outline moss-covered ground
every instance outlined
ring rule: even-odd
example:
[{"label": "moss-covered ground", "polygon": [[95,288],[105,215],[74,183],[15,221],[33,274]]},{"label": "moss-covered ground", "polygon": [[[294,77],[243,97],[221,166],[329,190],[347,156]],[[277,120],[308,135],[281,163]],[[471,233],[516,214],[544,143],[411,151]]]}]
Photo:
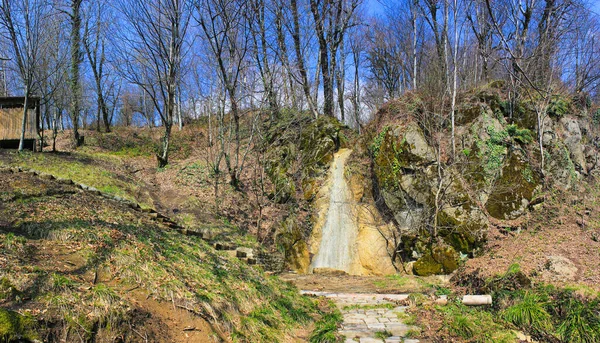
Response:
[{"label": "moss-covered ground", "polygon": [[0,337],[35,334],[49,340],[110,342],[118,339],[124,341],[142,341],[143,336],[158,341],[178,340],[167,332],[159,332],[146,313],[150,311],[135,300],[133,294],[140,291],[153,301],[194,314],[212,324],[214,333],[204,335],[229,336],[238,342],[278,342],[292,336],[297,326],[309,324],[318,311],[314,302],[299,295],[295,288],[263,273],[259,267],[252,267],[225,253],[216,251],[199,238],[180,234],[152,221],[144,213],[132,210],[119,203],[49,180],[43,180],[31,174],[2,172],[0,176],[0,294]]}]

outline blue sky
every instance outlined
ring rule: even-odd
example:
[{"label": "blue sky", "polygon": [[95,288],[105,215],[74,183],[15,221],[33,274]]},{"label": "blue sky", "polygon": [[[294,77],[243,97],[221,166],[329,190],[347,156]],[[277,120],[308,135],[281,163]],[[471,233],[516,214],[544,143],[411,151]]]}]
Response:
[{"label": "blue sky", "polygon": [[380,0],[365,0],[366,5],[369,10],[369,14],[374,15],[376,14],[382,10],[382,7],[379,1]]}]

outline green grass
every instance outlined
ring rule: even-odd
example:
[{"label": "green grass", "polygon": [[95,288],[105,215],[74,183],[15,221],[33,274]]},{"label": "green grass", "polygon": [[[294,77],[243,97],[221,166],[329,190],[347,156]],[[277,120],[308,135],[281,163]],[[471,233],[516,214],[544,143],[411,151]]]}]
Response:
[{"label": "green grass", "polygon": [[563,301],[562,308],[566,313],[563,320],[558,324],[556,332],[565,341],[576,343],[585,343],[600,342],[600,313],[598,312],[600,307],[600,298],[590,301],[583,301],[575,297],[569,297]]},{"label": "green grass", "polygon": [[515,337],[511,330],[496,322],[496,319],[494,315],[484,310],[470,308],[458,303],[450,303],[446,306],[436,308],[443,313],[445,326],[451,334],[462,338],[470,342],[495,343],[514,342]]},{"label": "green grass", "polygon": [[74,182],[84,184],[88,186],[93,187],[104,193],[118,196],[132,201],[136,201],[135,195],[140,191],[141,185],[132,180],[127,180],[120,178],[105,167],[111,164],[117,168],[121,167],[122,162],[119,158],[100,153],[75,152],[68,155],[63,155],[48,153],[28,153],[14,154],[11,160],[11,165],[21,167],[25,169],[34,169],[61,178],[73,180]]},{"label": "green grass", "polygon": [[502,315],[505,320],[519,327],[532,329],[546,332],[552,330],[551,315],[546,311],[547,299],[541,295],[531,292],[525,292],[522,298],[517,301],[517,303],[509,307],[503,311]]},{"label": "green grass", "polygon": [[386,330],[383,331],[378,331],[374,333],[375,338],[378,338],[384,340],[394,335],[390,332]]},{"label": "green grass", "polygon": [[332,312],[323,314],[320,320],[315,323],[315,328],[310,337],[309,340],[310,343],[335,343],[339,341],[339,338],[337,334],[338,328],[341,323],[343,319],[342,314],[337,310],[333,304],[330,305]]}]

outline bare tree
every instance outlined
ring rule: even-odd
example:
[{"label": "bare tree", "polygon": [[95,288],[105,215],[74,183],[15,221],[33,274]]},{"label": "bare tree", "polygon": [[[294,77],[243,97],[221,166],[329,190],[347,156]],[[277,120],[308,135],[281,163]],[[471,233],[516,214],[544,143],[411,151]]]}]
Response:
[{"label": "bare tree", "polygon": [[[249,9],[246,2],[241,2],[237,0],[201,0],[196,2],[197,12],[196,19],[200,26],[208,44],[209,50],[216,62],[219,77],[228,96],[228,103],[234,126],[234,148],[232,154],[227,149],[223,149],[224,157],[230,177],[231,185],[236,189],[241,189],[240,175],[243,168],[245,154],[241,155],[240,112],[238,94],[242,72],[246,56],[248,54],[250,39],[250,31],[246,29],[246,13]],[[221,125],[225,125],[222,120]]]},{"label": "bare tree", "polygon": [[30,97],[35,91],[38,85],[37,70],[40,59],[48,45],[44,41],[44,24],[49,20],[50,14],[50,8],[44,1],[38,0],[27,0],[16,2],[9,0],[2,0],[0,7],[0,23],[4,29],[3,35],[10,43],[11,53],[17,66],[17,70],[23,84],[24,96],[24,107],[19,147],[19,151],[24,150],[24,144]]},{"label": "bare tree", "polygon": [[[319,48],[319,64],[323,82],[324,104],[323,113],[330,116],[334,116],[334,78],[338,65],[337,57],[339,49],[343,42],[347,30],[352,24],[351,20],[354,16],[354,12],[360,4],[360,0],[310,0],[310,8],[314,19],[315,31],[317,37]],[[338,88],[338,92],[343,92],[343,90]]]},{"label": "bare tree", "polygon": [[106,26],[108,22],[106,16],[108,15],[107,4],[102,0],[100,0],[92,4],[87,14],[83,39],[83,46],[93,75],[97,104],[97,129],[100,130],[100,118],[102,118],[103,124],[106,132],[110,132],[110,120],[109,110],[106,98],[108,85],[107,86],[106,63],[106,43],[107,39],[106,34],[107,30]]},{"label": "bare tree", "polygon": [[124,57],[120,62],[122,73],[128,80],[142,88],[149,97],[161,119],[164,130],[161,153],[157,155],[159,168],[166,166],[169,162],[170,137],[177,105],[177,93],[182,77],[181,65],[186,53],[186,37],[192,10],[191,3],[186,0],[159,0],[151,3],[141,0],[121,0],[121,9],[129,28],[128,32],[120,37],[124,40],[122,55]]}]

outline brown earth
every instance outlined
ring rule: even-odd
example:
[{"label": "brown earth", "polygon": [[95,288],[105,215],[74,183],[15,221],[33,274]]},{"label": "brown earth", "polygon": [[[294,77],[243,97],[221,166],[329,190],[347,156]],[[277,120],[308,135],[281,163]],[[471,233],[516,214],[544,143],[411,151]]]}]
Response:
[{"label": "brown earth", "polygon": [[434,291],[436,287],[443,287],[448,284],[448,277],[442,276],[421,277],[410,275],[374,276],[360,276],[337,274],[307,274],[285,273],[279,276],[282,280],[290,282],[300,289],[308,291],[317,291],[337,293],[367,293],[390,294],[425,293]]},{"label": "brown earth", "polygon": [[[600,187],[591,183],[581,185],[579,191],[559,192],[547,197],[542,207],[535,210],[511,226],[494,225],[489,233],[487,245],[482,255],[467,261],[466,272],[479,270],[483,276],[492,276],[504,273],[511,264],[518,263],[523,271],[535,281],[549,283],[558,286],[588,287],[600,293],[600,202]],[[549,256],[560,256],[568,259],[577,267],[578,271],[574,278],[548,275],[547,266]]]}]

